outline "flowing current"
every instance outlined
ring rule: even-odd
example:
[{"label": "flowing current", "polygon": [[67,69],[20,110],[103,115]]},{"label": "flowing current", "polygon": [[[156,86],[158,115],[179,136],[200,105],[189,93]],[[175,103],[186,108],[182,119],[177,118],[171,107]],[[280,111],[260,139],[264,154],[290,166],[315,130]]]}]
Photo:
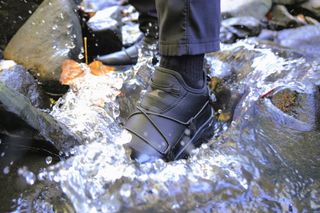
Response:
[{"label": "flowing current", "polygon": [[[122,94],[121,89],[123,83],[128,81],[137,70],[152,72],[154,68],[149,58],[142,60],[131,70],[119,73],[115,72],[102,76],[95,76],[88,73],[83,77],[76,79],[65,96],[59,100],[51,113],[56,119],[66,124],[71,131],[83,139],[83,145],[76,147],[66,154],[69,158],[40,172],[37,176],[38,181],[44,184],[56,184],[71,204],[70,211],[83,212],[164,212],[172,211],[183,212],[313,212],[320,211],[320,135],[318,121],[294,118],[278,109],[266,98],[260,98],[269,91],[278,91],[286,87],[304,94],[319,93],[319,89],[315,89],[320,83],[320,70],[319,63],[285,53],[251,41],[244,41],[222,47],[222,53],[232,52],[226,59],[223,55],[208,55],[206,59],[210,75],[226,79],[227,85],[242,96],[235,110],[232,122],[217,122],[212,130],[215,134],[214,138],[191,153],[189,158],[172,162],[157,161],[152,163],[139,164],[130,159],[128,151],[123,148],[123,144],[128,143],[131,137],[122,127],[120,118],[121,104],[116,97]],[[36,206],[37,211],[48,211],[49,199]],[[235,64],[231,61],[238,57],[243,60],[243,64]]]}]

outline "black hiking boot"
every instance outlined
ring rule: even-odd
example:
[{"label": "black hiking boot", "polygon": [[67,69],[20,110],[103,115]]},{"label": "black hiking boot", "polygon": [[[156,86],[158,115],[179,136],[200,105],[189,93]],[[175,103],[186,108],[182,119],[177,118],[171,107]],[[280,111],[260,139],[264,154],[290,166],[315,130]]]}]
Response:
[{"label": "black hiking boot", "polygon": [[117,52],[111,53],[106,55],[98,56],[96,59],[102,62],[107,65],[115,66],[120,65],[132,65],[137,63],[139,55],[139,51],[142,51],[142,53],[146,51],[158,51],[156,50],[150,49],[157,45],[157,39],[153,39],[144,37],[140,38],[135,44],[127,48]]},{"label": "black hiking boot", "polygon": [[185,158],[193,148],[198,146],[204,141],[203,136],[208,136],[212,131],[212,126],[214,119],[214,113],[212,108],[209,103],[209,92],[206,84],[200,89],[195,89],[188,86],[184,81],[181,75],[177,72],[163,68],[158,67],[154,74],[147,92],[134,113],[130,115],[125,128],[132,133],[132,139],[128,146],[132,149],[132,153],[131,157],[142,163],[155,160],[160,158],[166,161],[170,161]]}]

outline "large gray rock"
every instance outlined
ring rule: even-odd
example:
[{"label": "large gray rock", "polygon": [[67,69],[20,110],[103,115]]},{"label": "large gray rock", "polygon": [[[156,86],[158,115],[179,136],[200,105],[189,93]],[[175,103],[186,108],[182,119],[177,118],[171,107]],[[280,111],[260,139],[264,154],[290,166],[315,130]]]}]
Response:
[{"label": "large gray rock", "polygon": [[29,74],[27,70],[23,67],[21,65],[17,65],[3,69],[1,69],[1,64],[5,62],[4,61],[0,62],[0,81],[10,88],[22,94],[28,98],[33,106],[39,108],[48,108],[49,106],[49,98],[46,96],[44,94],[38,83],[31,74]]},{"label": "large gray rock", "polygon": [[275,42],[283,46],[289,47],[301,52],[307,56],[318,58],[320,57],[320,25],[313,25],[311,26],[305,26],[293,29],[288,29],[280,31],[279,32],[275,39]]},{"label": "large gray rock", "polygon": [[43,0],[30,0],[26,1],[10,0],[0,1],[0,18],[1,22],[0,27],[0,48],[4,48],[8,43],[12,37],[25,22],[31,15],[36,9],[42,1]]},{"label": "large gray rock", "polygon": [[69,0],[45,0],[23,26],[19,30],[11,40],[5,50],[4,54],[5,58],[13,60],[27,68],[42,82],[58,81],[60,76],[60,67],[64,60],[70,58],[77,59],[81,51],[82,45],[82,38],[81,29],[77,14],[75,13],[76,6],[74,2]]},{"label": "large gray rock", "polygon": [[225,18],[239,16],[252,16],[256,18],[261,19],[265,17],[266,13],[270,10],[272,5],[272,1],[270,0],[222,0],[221,3],[221,7],[222,17]]}]

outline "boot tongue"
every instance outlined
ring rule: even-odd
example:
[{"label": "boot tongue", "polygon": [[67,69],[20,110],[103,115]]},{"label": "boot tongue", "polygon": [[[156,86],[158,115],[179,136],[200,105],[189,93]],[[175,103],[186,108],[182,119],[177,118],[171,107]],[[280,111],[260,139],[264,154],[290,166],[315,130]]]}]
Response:
[{"label": "boot tongue", "polygon": [[178,80],[176,75],[169,73],[156,70],[152,79],[151,78],[151,83],[148,89],[148,92],[143,99],[141,103],[142,107],[153,112],[160,113],[164,112],[168,110],[174,106],[176,102],[182,94],[183,88]]}]

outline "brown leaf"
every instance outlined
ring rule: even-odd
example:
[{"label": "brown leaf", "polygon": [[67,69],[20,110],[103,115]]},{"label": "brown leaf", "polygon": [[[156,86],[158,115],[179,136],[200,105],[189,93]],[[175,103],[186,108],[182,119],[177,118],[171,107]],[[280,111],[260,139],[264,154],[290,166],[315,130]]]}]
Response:
[{"label": "brown leaf", "polygon": [[102,62],[98,61],[93,61],[93,62],[89,64],[89,68],[90,68],[92,74],[95,75],[102,75],[110,72],[115,70],[115,68],[113,67],[104,65]]},{"label": "brown leaf", "polygon": [[73,60],[68,59],[64,61],[62,65],[62,71],[60,77],[60,81],[62,85],[70,85],[71,81],[79,77],[81,77],[84,75],[84,71],[81,68],[80,64]]}]

